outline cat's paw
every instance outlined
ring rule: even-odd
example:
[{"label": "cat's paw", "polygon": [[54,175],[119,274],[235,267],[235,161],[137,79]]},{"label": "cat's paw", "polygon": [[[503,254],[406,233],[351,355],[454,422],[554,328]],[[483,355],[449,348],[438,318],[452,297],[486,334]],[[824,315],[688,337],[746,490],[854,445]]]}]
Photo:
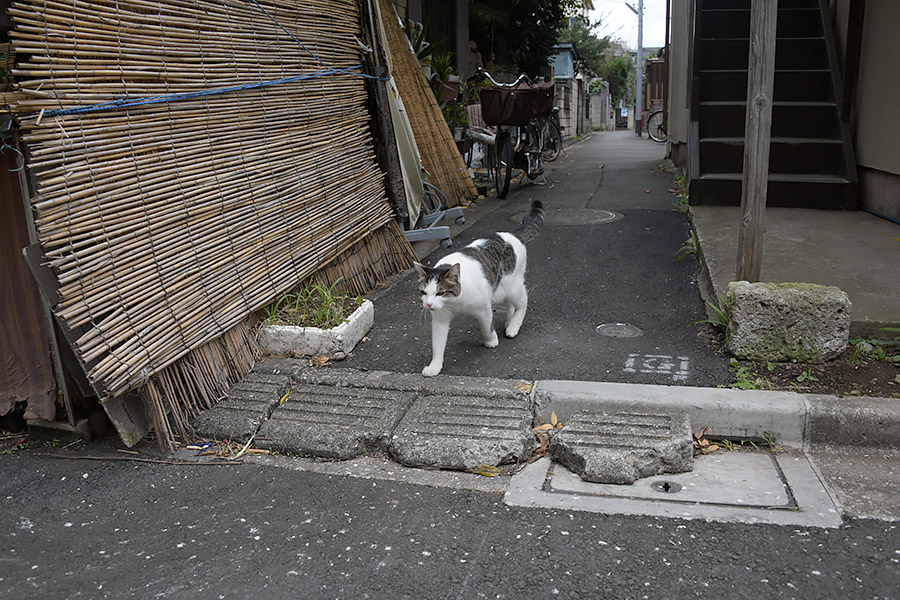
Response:
[{"label": "cat's paw", "polygon": [[443,366],[438,366],[428,365],[423,369],[422,374],[427,377],[431,377],[439,374]]},{"label": "cat's paw", "polygon": [[505,329],[505,334],[507,338],[514,338],[518,335],[520,327],[519,325],[508,325]]},{"label": "cat's paw", "polygon": [[499,342],[498,336],[494,330],[491,338],[484,341],[484,346],[488,348],[493,348],[498,346]]}]

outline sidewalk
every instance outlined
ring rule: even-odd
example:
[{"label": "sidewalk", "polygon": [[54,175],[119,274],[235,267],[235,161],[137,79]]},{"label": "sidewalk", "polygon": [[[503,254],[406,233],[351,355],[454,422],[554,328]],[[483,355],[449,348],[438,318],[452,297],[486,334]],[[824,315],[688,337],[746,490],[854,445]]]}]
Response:
[{"label": "sidewalk", "polygon": [[[765,213],[766,227],[763,249],[761,281],[775,283],[796,282],[835,286],[846,292],[852,303],[851,338],[886,338],[880,327],[900,327],[900,226],[862,211],[821,211],[779,208],[768,208]],[[704,274],[711,285],[711,299],[722,297],[736,270],[740,207],[706,206],[693,206],[690,211],[692,222],[698,234],[704,263]]]}]

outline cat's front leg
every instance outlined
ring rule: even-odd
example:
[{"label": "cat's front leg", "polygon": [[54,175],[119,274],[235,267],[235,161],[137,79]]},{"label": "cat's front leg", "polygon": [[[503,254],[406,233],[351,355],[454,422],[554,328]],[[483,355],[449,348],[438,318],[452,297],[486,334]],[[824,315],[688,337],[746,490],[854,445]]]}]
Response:
[{"label": "cat's front leg", "polygon": [[422,374],[427,377],[438,375],[442,371],[444,353],[449,332],[450,320],[449,316],[439,312],[432,312],[432,362],[423,369]]}]

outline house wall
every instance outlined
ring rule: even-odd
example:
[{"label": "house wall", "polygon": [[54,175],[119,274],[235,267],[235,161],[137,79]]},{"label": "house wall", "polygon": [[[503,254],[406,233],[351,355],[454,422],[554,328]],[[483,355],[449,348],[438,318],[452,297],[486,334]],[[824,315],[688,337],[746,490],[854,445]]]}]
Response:
[{"label": "house wall", "polygon": [[[900,3],[895,0],[866,0],[859,61],[859,73],[853,102],[851,127],[853,131],[859,169],[861,206],[900,220],[900,154],[896,150],[896,140],[900,134],[900,119],[896,115],[896,100],[900,95],[900,63],[897,59],[896,42],[896,27],[900,20]],[[851,0],[832,0],[833,21],[839,53],[842,61],[845,53]]]},{"label": "house wall", "polygon": [[560,123],[563,127],[562,134],[564,140],[570,140],[576,136],[580,136],[588,132],[591,128],[591,111],[589,94],[586,93],[586,86],[584,81],[580,79],[563,79],[555,78],[556,87],[555,106],[560,107]]},{"label": "house wall", "polygon": [[569,51],[561,51],[551,57],[550,62],[550,66],[552,67],[555,77],[562,78],[571,78],[575,76],[575,71],[572,53]]},{"label": "house wall", "polygon": [[688,15],[690,0],[672,0],[671,14],[670,52],[669,56],[668,105],[667,125],[669,138],[670,156],[677,166],[685,169],[687,162],[687,152],[689,113],[689,56],[690,22]]},{"label": "house wall", "polygon": [[589,93],[590,105],[590,122],[592,130],[610,130],[614,128],[614,123],[611,116],[609,87],[608,84],[604,84],[600,92]]}]

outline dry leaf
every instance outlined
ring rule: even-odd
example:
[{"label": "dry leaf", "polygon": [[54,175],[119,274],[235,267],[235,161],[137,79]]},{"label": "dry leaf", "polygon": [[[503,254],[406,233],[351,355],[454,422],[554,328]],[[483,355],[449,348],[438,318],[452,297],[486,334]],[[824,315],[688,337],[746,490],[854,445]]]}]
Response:
[{"label": "dry leaf", "polygon": [[500,474],[499,468],[493,466],[481,464],[470,472],[487,477],[494,477]]},{"label": "dry leaf", "polygon": [[318,368],[320,368],[326,364],[331,361],[330,357],[319,356],[317,357],[313,357],[309,359],[309,365]]},{"label": "dry leaf", "polygon": [[553,427],[557,427],[558,421],[555,411],[553,411],[550,418],[550,422]]},{"label": "dry leaf", "polygon": [[550,430],[554,428],[552,424],[543,424],[533,428],[533,432],[537,433],[541,432],[545,432]]}]

